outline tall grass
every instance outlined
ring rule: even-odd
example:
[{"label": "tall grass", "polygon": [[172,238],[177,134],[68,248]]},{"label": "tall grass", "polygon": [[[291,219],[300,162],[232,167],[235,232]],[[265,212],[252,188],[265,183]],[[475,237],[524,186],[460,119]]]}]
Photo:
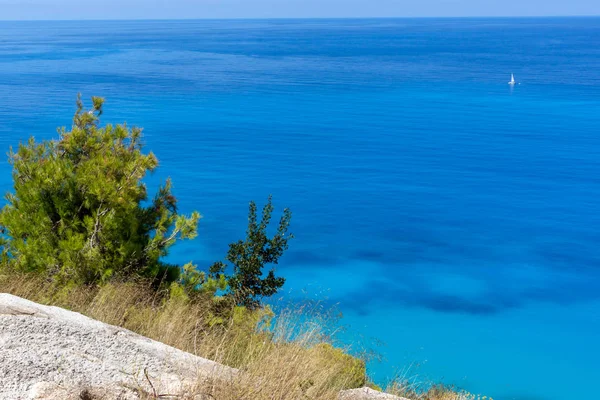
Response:
[{"label": "tall grass", "polygon": [[0,292],[5,292],[40,303],[69,309],[106,323],[123,327],[142,335],[191,353],[242,370],[240,377],[234,381],[224,382],[201,381],[195,390],[224,400],[235,399],[337,399],[338,392],[343,389],[362,386],[366,380],[364,362],[348,355],[330,344],[330,336],[317,316],[311,318],[311,309],[284,310],[274,319],[268,308],[251,313],[243,308],[234,308],[226,320],[214,315],[214,299],[201,297],[191,300],[186,297],[157,292],[147,284],[127,282],[106,284],[102,286],[76,286],[58,289],[52,283],[35,276],[10,274],[0,277]]},{"label": "tall grass", "polygon": [[[233,308],[226,313],[216,314],[214,310],[219,308],[218,299],[202,296],[192,299],[167,291],[157,291],[146,282],[114,282],[99,286],[56,287],[52,282],[36,276],[11,273],[0,277],[0,292],[5,292],[43,304],[63,307],[109,324],[119,326],[190,353],[239,369],[241,373],[235,379],[227,381],[200,380],[186,392],[177,394],[176,398],[232,400],[279,400],[338,399],[339,390],[361,387],[368,384],[364,361],[348,355],[347,351],[332,346],[332,316],[315,305],[278,310],[276,317],[268,307],[251,312],[241,308]],[[386,392],[414,400],[474,400],[478,397],[443,386],[424,384],[418,380],[402,378],[394,379],[387,387]],[[145,399],[158,399],[160,393],[144,392]]]},{"label": "tall grass", "polygon": [[493,400],[493,398],[483,395],[476,395],[460,389],[453,386],[432,382],[422,378],[417,375],[411,375],[411,371],[414,371],[414,365],[410,365],[407,369],[404,370],[388,383],[384,392],[412,400]]}]

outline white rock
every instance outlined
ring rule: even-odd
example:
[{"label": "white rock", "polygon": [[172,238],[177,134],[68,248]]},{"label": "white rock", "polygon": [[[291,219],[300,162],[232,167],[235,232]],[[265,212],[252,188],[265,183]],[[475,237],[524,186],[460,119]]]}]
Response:
[{"label": "white rock", "polygon": [[[0,293],[0,400],[76,400],[88,398],[100,398],[126,400],[136,400],[140,389],[152,394],[152,389],[146,377],[147,373],[157,394],[175,394],[193,385],[202,377],[220,380],[229,380],[239,377],[239,371],[146,338],[125,329],[109,325],[74,312],[56,307],[45,306],[14,296]],[[339,400],[408,400],[403,398],[383,393],[367,388],[340,391]]]},{"label": "white rock", "polygon": [[219,379],[230,379],[239,374],[236,370],[138,335],[130,331],[94,320],[77,313],[55,307],[45,306],[14,296],[0,293],[0,400],[78,399],[82,390],[101,390],[110,391],[109,398],[131,399],[134,393],[131,387],[152,391],[144,373],[145,369],[158,393],[173,393],[195,383],[198,377],[209,377]]},{"label": "white rock", "polygon": [[347,390],[340,392],[339,396],[339,400],[408,400],[408,399],[384,393],[371,389],[367,387],[362,388],[358,389]]},{"label": "white rock", "polygon": [[89,398],[94,399],[134,400],[139,400],[139,396],[135,391],[125,388],[116,386],[99,388],[66,387],[55,383],[43,382],[39,382],[32,386],[27,395],[27,400],[80,400]]}]

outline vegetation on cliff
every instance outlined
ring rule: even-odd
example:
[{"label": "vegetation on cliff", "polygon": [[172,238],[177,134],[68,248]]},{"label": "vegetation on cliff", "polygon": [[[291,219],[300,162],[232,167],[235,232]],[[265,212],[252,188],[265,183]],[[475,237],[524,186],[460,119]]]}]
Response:
[{"label": "vegetation on cliff", "polygon": [[251,308],[258,308],[261,298],[271,296],[283,286],[284,279],[275,275],[274,269],[264,272],[265,265],[276,264],[288,246],[291,212],[285,208],[274,237],[269,237],[266,232],[274,209],[270,197],[258,222],[256,203],[250,203],[247,237],[231,244],[225,259],[234,267],[229,276],[224,262],[217,262],[205,272],[194,265],[172,265],[162,261],[176,241],[196,238],[200,214],[195,211],[188,216],[179,214],[170,179],[165,182],[150,201],[143,178],[158,167],[158,160],[152,152],[144,153],[141,129],[123,124],[100,126],[104,100],[93,96],[91,109],[87,110],[79,97],[71,129],[59,129],[59,139],[36,142],[33,137],[10,152],[9,161],[13,168],[14,192],[7,194],[7,204],[0,213],[2,263],[16,271],[40,274],[60,284],[98,284],[114,279],[150,279],[156,287],[178,285],[191,295],[206,292],[213,296],[219,289],[234,303]]},{"label": "vegetation on cliff", "polygon": [[[314,325],[304,309],[297,319],[283,313],[275,318],[270,308],[262,305],[261,299],[274,295],[286,282],[268,265],[276,265],[288,247],[291,212],[285,208],[273,235],[267,232],[275,210],[270,197],[260,212],[255,202],[250,202],[246,238],[231,243],[225,257],[204,270],[193,264],[173,265],[163,261],[175,242],[196,238],[200,214],[180,215],[170,181],[166,181],[150,200],[144,178],[159,166],[155,154],[144,152],[141,129],[124,125],[100,125],[104,99],[94,97],[88,111],[79,97],[71,129],[59,128],[57,140],[36,141],[33,137],[8,154],[13,169],[14,191],[7,195],[6,204],[0,213],[0,289],[39,302],[69,308],[108,323],[118,325],[192,353],[250,371],[260,364],[263,376],[272,367],[269,373],[290,375],[291,364],[298,368],[290,377],[277,376],[277,381],[288,382],[293,388],[327,397],[325,393],[362,385],[366,382],[365,363],[331,346],[329,337]],[[282,357],[290,366],[284,368]]]},{"label": "vegetation on cliff", "polygon": [[[260,213],[255,202],[250,202],[246,237],[231,244],[225,258],[204,269],[192,264],[174,265],[163,261],[176,241],[196,238],[200,213],[179,214],[171,183],[168,179],[150,201],[144,178],[159,166],[154,153],[144,153],[141,129],[124,125],[100,125],[104,99],[93,97],[91,109],[86,110],[79,97],[71,129],[59,129],[59,139],[37,142],[33,137],[10,152],[9,159],[13,169],[14,191],[7,195],[6,204],[0,213],[0,290],[43,303],[68,308],[107,323],[120,326],[194,354],[243,370],[250,379],[226,388],[214,385],[206,389],[215,399],[336,399],[339,390],[369,385],[365,361],[335,347],[323,310],[313,307],[281,311],[276,315],[261,300],[277,293],[286,281],[272,268],[288,248],[291,211],[284,209],[274,234],[268,234],[274,210],[270,197]],[[446,389],[416,389],[396,380],[389,389],[410,398],[427,400],[471,398]]]}]

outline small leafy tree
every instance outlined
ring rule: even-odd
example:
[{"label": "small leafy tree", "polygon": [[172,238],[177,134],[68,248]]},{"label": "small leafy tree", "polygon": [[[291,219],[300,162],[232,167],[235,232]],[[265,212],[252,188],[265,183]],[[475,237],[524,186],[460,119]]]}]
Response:
[{"label": "small leafy tree", "polygon": [[79,96],[71,130],[59,129],[59,140],[37,142],[32,138],[15,152],[11,149],[9,161],[13,168],[14,192],[7,195],[7,204],[0,213],[0,245],[5,263],[20,271],[42,273],[62,280],[83,283],[102,281],[116,275],[126,276],[137,275],[177,279],[180,267],[166,265],[160,261],[178,239],[190,239],[196,236],[200,215],[195,211],[188,217],[178,214],[176,198],[172,195],[170,179],[160,188],[152,201],[147,202],[147,190],[142,180],[146,174],[155,170],[159,164],[153,153],[142,153],[141,129],[121,125],[100,127],[99,122],[104,99],[92,97],[93,108],[86,111]]},{"label": "small leafy tree", "polygon": [[[229,296],[234,299],[237,304],[252,309],[257,308],[260,304],[260,298],[274,295],[284,284],[286,280],[282,277],[276,277],[274,267],[264,276],[264,267],[268,264],[278,264],[279,259],[288,248],[288,242],[294,236],[287,233],[291,219],[291,211],[286,208],[279,222],[279,226],[273,237],[269,237],[267,230],[274,210],[271,196],[269,196],[267,204],[263,207],[261,221],[257,217],[257,205],[252,201],[249,206],[248,228],[246,238],[230,244],[226,260],[233,265],[233,275],[226,277],[229,288]],[[226,264],[222,262],[217,262],[210,269],[211,276],[221,276],[226,268]]]}]

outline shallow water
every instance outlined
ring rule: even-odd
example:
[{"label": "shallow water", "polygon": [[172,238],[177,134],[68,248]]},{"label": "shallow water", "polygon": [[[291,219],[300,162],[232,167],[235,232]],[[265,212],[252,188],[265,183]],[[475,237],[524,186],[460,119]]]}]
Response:
[{"label": "shallow water", "polygon": [[[277,207],[289,206],[294,212],[293,229],[296,237],[278,270],[288,278],[286,297],[324,297],[341,308],[352,336],[380,339],[387,344],[377,348],[388,360],[370,367],[380,381],[409,364],[419,364],[414,373],[449,382],[504,400],[562,400],[584,398],[593,393],[599,376],[600,292],[599,208],[600,182],[600,18],[548,19],[488,19],[100,22],[0,22],[0,148],[6,149],[31,135],[41,138],[56,137],[55,127],[70,124],[76,92],[107,97],[104,120],[145,126],[146,142],[162,162],[150,185],[171,175],[183,211],[199,210],[204,216],[197,241],[177,247],[171,258],[206,266],[224,254],[228,242],[243,236],[248,200],[264,200],[271,192]],[[0,163],[0,189],[11,189],[9,165]],[[506,83],[512,71],[521,84],[511,89]]]}]

